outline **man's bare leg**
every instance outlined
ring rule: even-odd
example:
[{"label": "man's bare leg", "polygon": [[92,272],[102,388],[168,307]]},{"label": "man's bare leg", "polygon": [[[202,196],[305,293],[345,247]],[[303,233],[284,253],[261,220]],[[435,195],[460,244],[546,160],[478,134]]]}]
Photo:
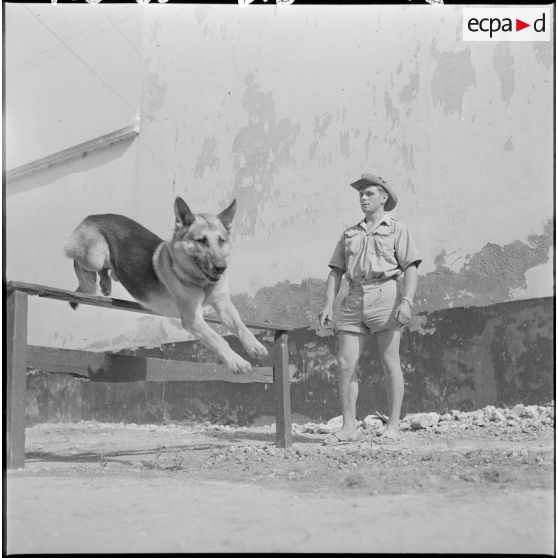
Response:
[{"label": "man's bare leg", "polygon": [[387,383],[386,387],[389,411],[389,418],[387,426],[383,434],[384,437],[395,439],[399,438],[399,422],[402,403],[404,392],[404,385],[403,376],[400,363],[399,349],[400,345],[400,329],[390,329],[376,333],[377,343],[380,359],[384,373],[387,378]]},{"label": "man's bare leg", "polygon": [[338,335],[338,384],[339,394],[343,418],[343,425],[341,430],[335,433],[340,439],[357,440],[356,405],[358,393],[357,368],[359,358],[362,352],[364,337],[362,334],[340,331]]}]

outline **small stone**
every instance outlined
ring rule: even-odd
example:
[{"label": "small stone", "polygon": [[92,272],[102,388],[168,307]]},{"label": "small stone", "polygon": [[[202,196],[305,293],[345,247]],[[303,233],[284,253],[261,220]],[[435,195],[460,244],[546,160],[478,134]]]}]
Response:
[{"label": "small stone", "polygon": [[511,409],[511,413],[518,417],[520,417],[524,411],[525,407],[522,403],[520,403],[516,405]]},{"label": "small stone", "polygon": [[526,406],[521,416],[533,419],[535,419],[539,417],[539,413],[536,405]]},{"label": "small stone", "polygon": [[333,418],[328,421],[326,426],[328,429],[330,431],[342,428],[343,424],[343,418],[342,416],[338,416]]},{"label": "small stone", "polygon": [[353,488],[363,487],[366,483],[365,477],[360,473],[356,472],[357,473],[351,473],[344,478],[343,482],[346,487]]},{"label": "small stone", "polygon": [[439,421],[439,415],[434,412],[429,413],[419,413],[414,415],[411,421],[411,429],[415,430],[429,428],[437,425]]},{"label": "small stone", "polygon": [[507,419],[506,418],[503,412],[499,409],[494,409],[493,413],[492,414],[491,420],[499,422],[503,422]]},{"label": "small stone", "polygon": [[487,420],[492,420],[493,418],[494,413],[496,410],[496,408],[494,406],[488,405],[483,409],[484,416],[485,416]]},{"label": "small stone", "polygon": [[316,433],[321,434],[326,434],[330,433],[330,432],[329,428],[325,425],[320,424],[317,428],[316,431]]},{"label": "small stone", "polygon": [[368,430],[374,430],[383,426],[383,422],[381,419],[374,415],[368,415],[363,419],[362,424],[363,428],[364,428]]}]

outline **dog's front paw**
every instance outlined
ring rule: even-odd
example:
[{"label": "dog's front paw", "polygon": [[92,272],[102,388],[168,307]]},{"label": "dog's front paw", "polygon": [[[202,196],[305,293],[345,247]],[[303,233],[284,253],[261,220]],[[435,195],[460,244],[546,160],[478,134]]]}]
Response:
[{"label": "dog's front paw", "polygon": [[268,356],[268,351],[264,345],[260,343],[255,337],[251,342],[247,343],[245,347],[249,355],[254,358],[263,358]]},{"label": "dog's front paw", "polygon": [[227,360],[226,364],[231,371],[236,374],[246,374],[252,370],[252,365],[247,361],[235,353],[233,352],[234,356]]}]

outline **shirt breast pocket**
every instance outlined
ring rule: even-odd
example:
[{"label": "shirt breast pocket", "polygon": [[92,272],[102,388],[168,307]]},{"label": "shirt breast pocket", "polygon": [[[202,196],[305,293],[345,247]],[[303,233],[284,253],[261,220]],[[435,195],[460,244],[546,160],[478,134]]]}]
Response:
[{"label": "shirt breast pocket", "polygon": [[374,242],[375,248],[377,255],[384,257],[393,258],[395,251],[395,246],[394,235],[390,233],[392,232],[382,233],[379,232],[374,234]]},{"label": "shirt breast pocket", "polygon": [[345,244],[345,250],[347,255],[354,255],[359,253],[361,246],[361,238],[358,234],[358,231],[351,231],[346,233],[344,238]]}]

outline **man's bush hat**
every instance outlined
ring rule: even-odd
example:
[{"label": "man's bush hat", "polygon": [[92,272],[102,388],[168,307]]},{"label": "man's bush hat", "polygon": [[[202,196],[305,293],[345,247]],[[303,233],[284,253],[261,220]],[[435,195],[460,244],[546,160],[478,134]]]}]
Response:
[{"label": "man's bush hat", "polygon": [[385,180],[380,177],[370,173],[362,174],[360,179],[350,184],[354,188],[358,191],[363,186],[382,186],[388,194],[389,197],[384,206],[385,211],[390,211],[394,209],[397,203],[397,197],[391,187],[387,184]]}]

